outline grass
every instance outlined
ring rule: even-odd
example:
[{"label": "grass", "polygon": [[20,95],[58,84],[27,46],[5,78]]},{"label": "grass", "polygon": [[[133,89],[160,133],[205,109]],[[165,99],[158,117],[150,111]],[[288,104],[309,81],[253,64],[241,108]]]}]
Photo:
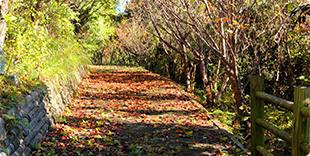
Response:
[{"label": "grass", "polygon": [[[19,79],[18,80],[18,84],[13,84],[11,80],[6,76],[0,76],[0,114],[5,112],[11,108],[15,106],[27,95],[31,93],[35,88],[41,88],[42,90],[46,90],[46,86],[63,86],[70,87],[74,84],[80,79],[81,71],[90,61],[86,58],[77,42],[67,42],[60,39],[58,41],[57,39],[52,42],[50,40],[49,48],[51,49],[47,52],[41,54],[44,55],[37,58],[46,58],[42,66],[38,67],[37,64],[40,64],[40,60],[35,59],[30,56],[23,58],[23,60],[18,62],[11,60],[7,62],[6,66],[6,70],[8,75],[17,74]],[[43,56],[47,54],[49,57]],[[61,46],[63,48],[58,48]],[[6,56],[9,58],[11,56]]]}]

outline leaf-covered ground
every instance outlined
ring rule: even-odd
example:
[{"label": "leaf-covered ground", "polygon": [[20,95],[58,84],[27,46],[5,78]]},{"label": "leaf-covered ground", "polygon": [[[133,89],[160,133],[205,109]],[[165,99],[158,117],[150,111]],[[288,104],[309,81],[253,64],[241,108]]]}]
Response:
[{"label": "leaf-covered ground", "polygon": [[240,155],[240,151],[232,141],[218,130],[208,118],[206,112],[189,99],[186,92],[178,85],[169,79],[139,68],[108,66],[92,66],[90,74],[89,72],[80,84],[78,89],[70,104],[57,124],[52,129],[44,140],[32,154],[37,155],[130,155]]}]

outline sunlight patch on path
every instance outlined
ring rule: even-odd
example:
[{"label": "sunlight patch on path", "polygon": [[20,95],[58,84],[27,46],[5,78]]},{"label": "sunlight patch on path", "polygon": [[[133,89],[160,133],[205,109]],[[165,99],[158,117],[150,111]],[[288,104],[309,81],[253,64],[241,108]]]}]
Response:
[{"label": "sunlight patch on path", "polygon": [[[195,103],[187,97],[181,87],[169,79],[136,67],[104,66],[90,66],[91,72],[87,74],[79,86],[71,104],[64,113],[62,118],[50,133],[41,146],[47,149],[52,148],[56,149],[55,153],[59,152],[76,155],[80,154],[87,155],[177,155],[200,155],[233,154],[240,155],[239,151],[234,143],[228,139],[210,122],[206,113]],[[59,141],[51,145],[47,142],[52,142],[58,139]]]}]

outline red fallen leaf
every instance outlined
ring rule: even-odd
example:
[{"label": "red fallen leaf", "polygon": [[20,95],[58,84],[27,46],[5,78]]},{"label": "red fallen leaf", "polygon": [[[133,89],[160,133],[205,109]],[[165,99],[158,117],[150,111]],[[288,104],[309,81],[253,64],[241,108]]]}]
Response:
[{"label": "red fallen leaf", "polygon": [[166,147],[162,147],[159,149],[160,151],[167,150],[169,149]]},{"label": "red fallen leaf", "polygon": [[196,145],[199,143],[197,142],[191,142]]},{"label": "red fallen leaf", "polygon": [[220,150],[216,150],[213,154],[214,155],[219,156],[223,154]]},{"label": "red fallen leaf", "polygon": [[[70,107],[72,114],[67,114],[67,122],[66,127],[62,127],[67,132],[69,136],[77,137],[80,139],[74,145],[68,140],[61,141],[66,145],[66,149],[70,155],[78,154],[74,151],[78,148],[82,149],[84,154],[91,152],[95,155],[97,155],[105,150],[105,152],[111,151],[114,153],[121,151],[117,154],[122,154],[126,155],[130,150],[128,148],[131,144],[120,142],[117,143],[113,140],[121,140],[117,137],[121,136],[127,139],[130,134],[128,123],[145,122],[148,127],[152,129],[158,128],[152,124],[155,121],[160,121],[159,125],[161,129],[165,129],[164,134],[159,133],[141,135],[135,135],[137,139],[150,140],[155,137],[159,138],[169,136],[168,138],[179,140],[183,139],[185,131],[171,128],[177,120],[186,119],[180,126],[190,126],[191,131],[196,125],[192,123],[193,119],[199,122],[199,126],[204,127],[210,126],[206,121],[202,121],[208,117],[200,114],[200,109],[192,103],[186,101],[182,99],[187,99],[183,91],[180,91],[180,87],[177,87],[169,81],[157,75],[145,73],[116,73],[110,74],[93,74],[86,76],[87,82],[85,81],[79,87],[84,88],[76,90],[83,96],[76,95],[74,102]],[[173,110],[188,111],[192,112],[187,116],[182,115],[175,117],[168,114],[155,119],[159,115],[146,115],[146,118],[140,118],[145,115],[137,110],[148,112],[148,110],[160,111],[170,110],[172,107]],[[137,93],[139,89],[147,94],[152,90],[156,90],[157,87],[165,88],[170,87],[176,89],[168,89],[169,93],[160,93],[147,95],[147,98],[140,98],[144,96]],[[112,122],[107,125],[102,126],[100,130],[95,128],[97,127],[96,120],[100,118],[106,123],[110,119],[120,118],[121,115],[124,122]],[[97,137],[96,133],[105,133],[112,130],[116,134],[113,139],[109,135],[107,140]],[[63,148],[57,142],[56,146],[44,147],[49,150],[56,147],[55,154],[61,155]],[[57,133],[57,135],[50,134],[48,135],[60,141],[61,135],[58,134],[63,131],[57,128],[52,132]],[[164,152],[167,147],[158,146],[158,152]],[[80,121],[85,117],[90,117],[87,124]],[[90,142],[95,143],[94,138],[97,143],[92,150]],[[183,150],[172,150],[174,154],[183,152]],[[70,127],[75,130],[73,135],[67,127]],[[85,90],[89,90],[90,98],[85,94]],[[86,146],[83,144],[84,140],[90,141]],[[102,118],[101,112],[105,112],[106,116]],[[104,91],[98,93],[99,88]],[[150,152],[140,149],[144,153]],[[217,135],[215,132],[208,135]],[[140,81],[148,80],[141,84]],[[61,128],[60,123],[57,127]],[[137,86],[141,88],[136,90]],[[154,143],[150,146],[156,146]],[[95,106],[92,108],[87,106]],[[115,110],[111,112],[108,110]],[[118,86],[117,90],[114,89]],[[84,126],[89,129],[85,129]],[[124,83],[121,85],[117,84]],[[123,148],[117,147],[122,146]],[[145,136],[145,138],[140,137]]]},{"label": "red fallen leaf", "polygon": [[178,136],[174,137],[170,137],[173,139],[176,139],[180,137]]}]

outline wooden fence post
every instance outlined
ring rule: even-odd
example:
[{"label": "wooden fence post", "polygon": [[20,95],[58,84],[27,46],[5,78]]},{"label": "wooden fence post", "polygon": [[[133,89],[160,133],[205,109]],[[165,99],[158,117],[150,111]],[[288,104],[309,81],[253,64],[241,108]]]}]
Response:
[{"label": "wooden fence post", "polygon": [[256,124],[256,119],[259,118],[264,119],[264,102],[263,100],[256,97],[255,94],[258,91],[263,91],[264,85],[264,78],[260,76],[251,76],[251,80],[250,84],[251,90],[250,95],[251,93],[251,155],[253,156],[257,156],[261,155],[261,154],[257,152],[256,148],[257,146],[261,146],[264,147],[264,128]]},{"label": "wooden fence post", "polygon": [[294,109],[293,129],[292,150],[292,156],[305,156],[309,154],[310,153],[306,153],[300,148],[302,143],[308,145],[310,144],[310,119],[304,116],[301,112],[301,108],[306,107],[310,107],[310,87],[295,87],[294,90],[294,106],[293,111]]}]

